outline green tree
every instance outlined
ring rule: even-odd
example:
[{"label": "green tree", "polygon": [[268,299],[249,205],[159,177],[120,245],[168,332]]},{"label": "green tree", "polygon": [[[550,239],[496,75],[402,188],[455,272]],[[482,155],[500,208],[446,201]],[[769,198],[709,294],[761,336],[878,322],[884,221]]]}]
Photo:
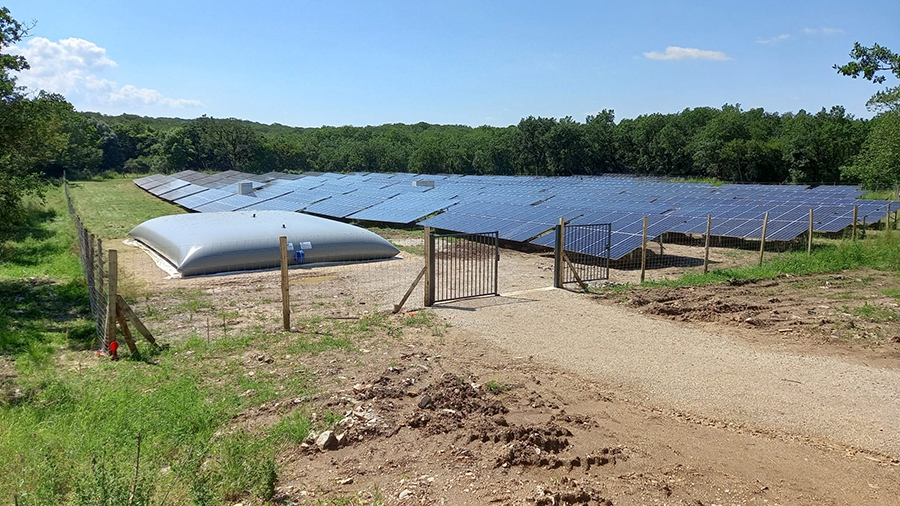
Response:
[{"label": "green tree", "polygon": [[588,163],[590,167],[589,173],[594,174],[613,172],[617,171],[616,162],[615,139],[615,111],[604,109],[596,115],[591,115],[586,118],[584,129],[584,138],[587,148]]},{"label": "green tree", "polygon": [[546,140],[549,175],[580,175],[589,173],[588,160],[588,149],[582,129],[582,125],[575,121],[570,117],[566,117],[559,120],[546,135]]},{"label": "green tree", "polygon": [[[894,53],[887,48],[876,43],[871,47],[867,47],[856,42],[850,56],[853,60],[844,65],[835,64],[833,68],[840,74],[854,78],[862,77],[876,84],[884,84],[888,77],[880,73],[885,72],[892,75],[900,80],[900,54]],[[900,84],[877,92],[867,101],[867,106],[872,110],[898,110],[900,106]]]},{"label": "green tree", "polygon": [[862,183],[866,188],[875,190],[884,189],[889,189],[900,183],[900,111],[890,111],[882,114],[873,120],[873,125],[859,153],[854,160],[852,165],[847,166],[842,169],[842,175],[849,180]]},{"label": "green tree", "polygon": [[530,116],[521,120],[518,125],[519,137],[519,153],[522,159],[521,172],[525,174],[538,175],[549,175],[548,146],[548,135],[557,122],[555,118],[547,118]]},{"label": "green tree", "polygon": [[42,187],[40,175],[34,170],[35,164],[42,158],[43,152],[41,144],[53,141],[45,137],[43,128],[38,129],[41,125],[35,121],[38,111],[33,102],[24,97],[16,83],[16,78],[12,73],[30,68],[27,62],[21,55],[10,55],[5,52],[10,45],[14,45],[27,35],[27,28],[13,18],[6,7],[0,7],[0,234],[3,228],[15,222],[21,214],[23,198],[29,195],[40,195]]}]

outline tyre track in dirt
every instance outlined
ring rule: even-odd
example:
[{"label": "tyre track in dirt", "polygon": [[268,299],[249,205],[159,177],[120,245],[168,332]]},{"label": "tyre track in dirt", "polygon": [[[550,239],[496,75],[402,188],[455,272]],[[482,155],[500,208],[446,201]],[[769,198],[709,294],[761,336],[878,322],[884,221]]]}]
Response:
[{"label": "tyre track in dirt", "polygon": [[606,384],[626,396],[639,397],[641,403],[782,433],[808,436],[897,458],[900,454],[900,437],[895,425],[900,418],[900,370],[849,363],[835,357],[807,355],[756,347],[719,334],[653,318],[563,290],[536,290],[508,296],[459,301],[435,307],[437,312],[453,324],[517,354],[553,363]]}]

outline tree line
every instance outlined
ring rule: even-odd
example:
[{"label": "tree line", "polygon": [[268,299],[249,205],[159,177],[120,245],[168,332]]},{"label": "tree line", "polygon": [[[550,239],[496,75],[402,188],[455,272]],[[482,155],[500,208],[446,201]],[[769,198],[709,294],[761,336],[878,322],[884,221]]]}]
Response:
[{"label": "tree line", "polygon": [[280,125],[262,125],[235,119],[200,118],[185,121],[85,113],[97,131],[102,160],[97,171],[173,173],[185,169],[205,171],[236,170],[251,172],[397,172],[559,176],[616,173],[714,179],[742,182],[856,182],[844,168],[853,164],[872,128],[873,121],[855,118],[839,106],[813,113],[770,113],[760,109],[742,110],[739,105],[726,105],[721,108],[700,107],[671,114],[652,114],[616,121],[613,110],[604,110],[579,122],[571,118],[528,117],[509,127],[414,124],[391,124],[361,127],[294,128]]},{"label": "tree line", "polygon": [[[855,118],[839,105],[815,112],[777,113],[726,104],[720,108],[700,107],[669,114],[648,114],[616,121],[614,110],[603,110],[580,121],[571,117],[555,118],[529,116],[508,127],[445,125],[422,123],[306,128],[262,124],[231,118],[200,117],[193,120],[79,113],[63,96],[44,92],[30,93],[16,85],[16,74],[29,68],[25,58],[5,51],[26,37],[29,27],[14,20],[6,7],[0,7],[0,230],[21,215],[23,197],[40,194],[46,178],[68,173],[70,177],[88,177],[103,173],[174,173],[182,170],[268,172],[392,172],[558,176],[613,173],[713,179],[738,182],[862,183],[870,189],[891,188],[900,181],[900,86],[877,91],[868,105],[881,113],[871,120]],[[883,84],[889,75],[900,79],[900,56],[876,44],[870,48],[856,44],[848,64],[835,67],[839,74]]]}]

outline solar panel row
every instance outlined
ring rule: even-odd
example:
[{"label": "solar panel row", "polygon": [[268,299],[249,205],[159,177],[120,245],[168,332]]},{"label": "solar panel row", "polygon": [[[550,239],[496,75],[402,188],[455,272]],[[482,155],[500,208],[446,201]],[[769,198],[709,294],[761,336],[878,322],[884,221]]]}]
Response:
[{"label": "solar panel row", "polygon": [[[213,174],[185,171],[170,175],[151,175],[134,180],[139,187],[188,209],[202,212],[264,209],[302,211],[330,217],[401,224],[416,224],[463,232],[498,231],[503,239],[551,246],[555,240],[552,230],[561,215],[572,224],[611,223],[613,227],[610,249],[613,258],[621,258],[640,246],[644,214],[649,217],[648,236],[654,238],[665,232],[705,234],[707,215],[712,215],[712,234],[725,237],[758,238],[761,232],[763,215],[769,212],[768,240],[789,241],[808,231],[809,209],[813,210],[815,231],[836,232],[852,225],[853,207],[857,207],[859,221],[876,222],[887,214],[891,202],[857,199],[862,193],[857,186],[721,185],[674,183],[661,178],[638,178],[620,175],[551,178],[534,176],[482,176],[361,173],[342,174],[309,172],[301,175],[272,172],[260,175],[230,171]],[[249,195],[238,195],[238,183],[248,182],[254,191]]]}]

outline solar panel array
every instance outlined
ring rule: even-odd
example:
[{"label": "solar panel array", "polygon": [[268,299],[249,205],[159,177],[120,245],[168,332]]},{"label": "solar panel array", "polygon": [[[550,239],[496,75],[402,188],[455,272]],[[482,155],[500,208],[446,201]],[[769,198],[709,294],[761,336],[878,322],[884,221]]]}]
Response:
[{"label": "solar panel array", "polygon": [[[708,215],[712,216],[712,236],[749,239],[760,238],[764,214],[768,213],[767,240],[788,242],[807,232],[810,208],[814,212],[814,231],[839,232],[852,224],[854,206],[858,206],[859,222],[873,222],[885,218],[892,202],[859,199],[863,192],[856,186],[755,185],[675,183],[659,178],[641,178],[619,175],[572,177],[428,175],[397,173],[306,173],[301,175],[272,172],[256,176],[231,170],[210,175],[187,170],[171,175],[152,175],[135,180],[136,185],[161,198],[197,212],[248,210],[275,210],[300,211],[335,218],[407,225],[414,224],[461,232],[499,232],[501,239],[552,247],[555,239],[553,229],[561,216],[572,224],[612,223],[611,258],[619,259],[642,245],[643,216],[648,216],[648,240],[669,232],[704,234]],[[238,193],[238,183],[250,183],[251,193],[242,195]]]}]

